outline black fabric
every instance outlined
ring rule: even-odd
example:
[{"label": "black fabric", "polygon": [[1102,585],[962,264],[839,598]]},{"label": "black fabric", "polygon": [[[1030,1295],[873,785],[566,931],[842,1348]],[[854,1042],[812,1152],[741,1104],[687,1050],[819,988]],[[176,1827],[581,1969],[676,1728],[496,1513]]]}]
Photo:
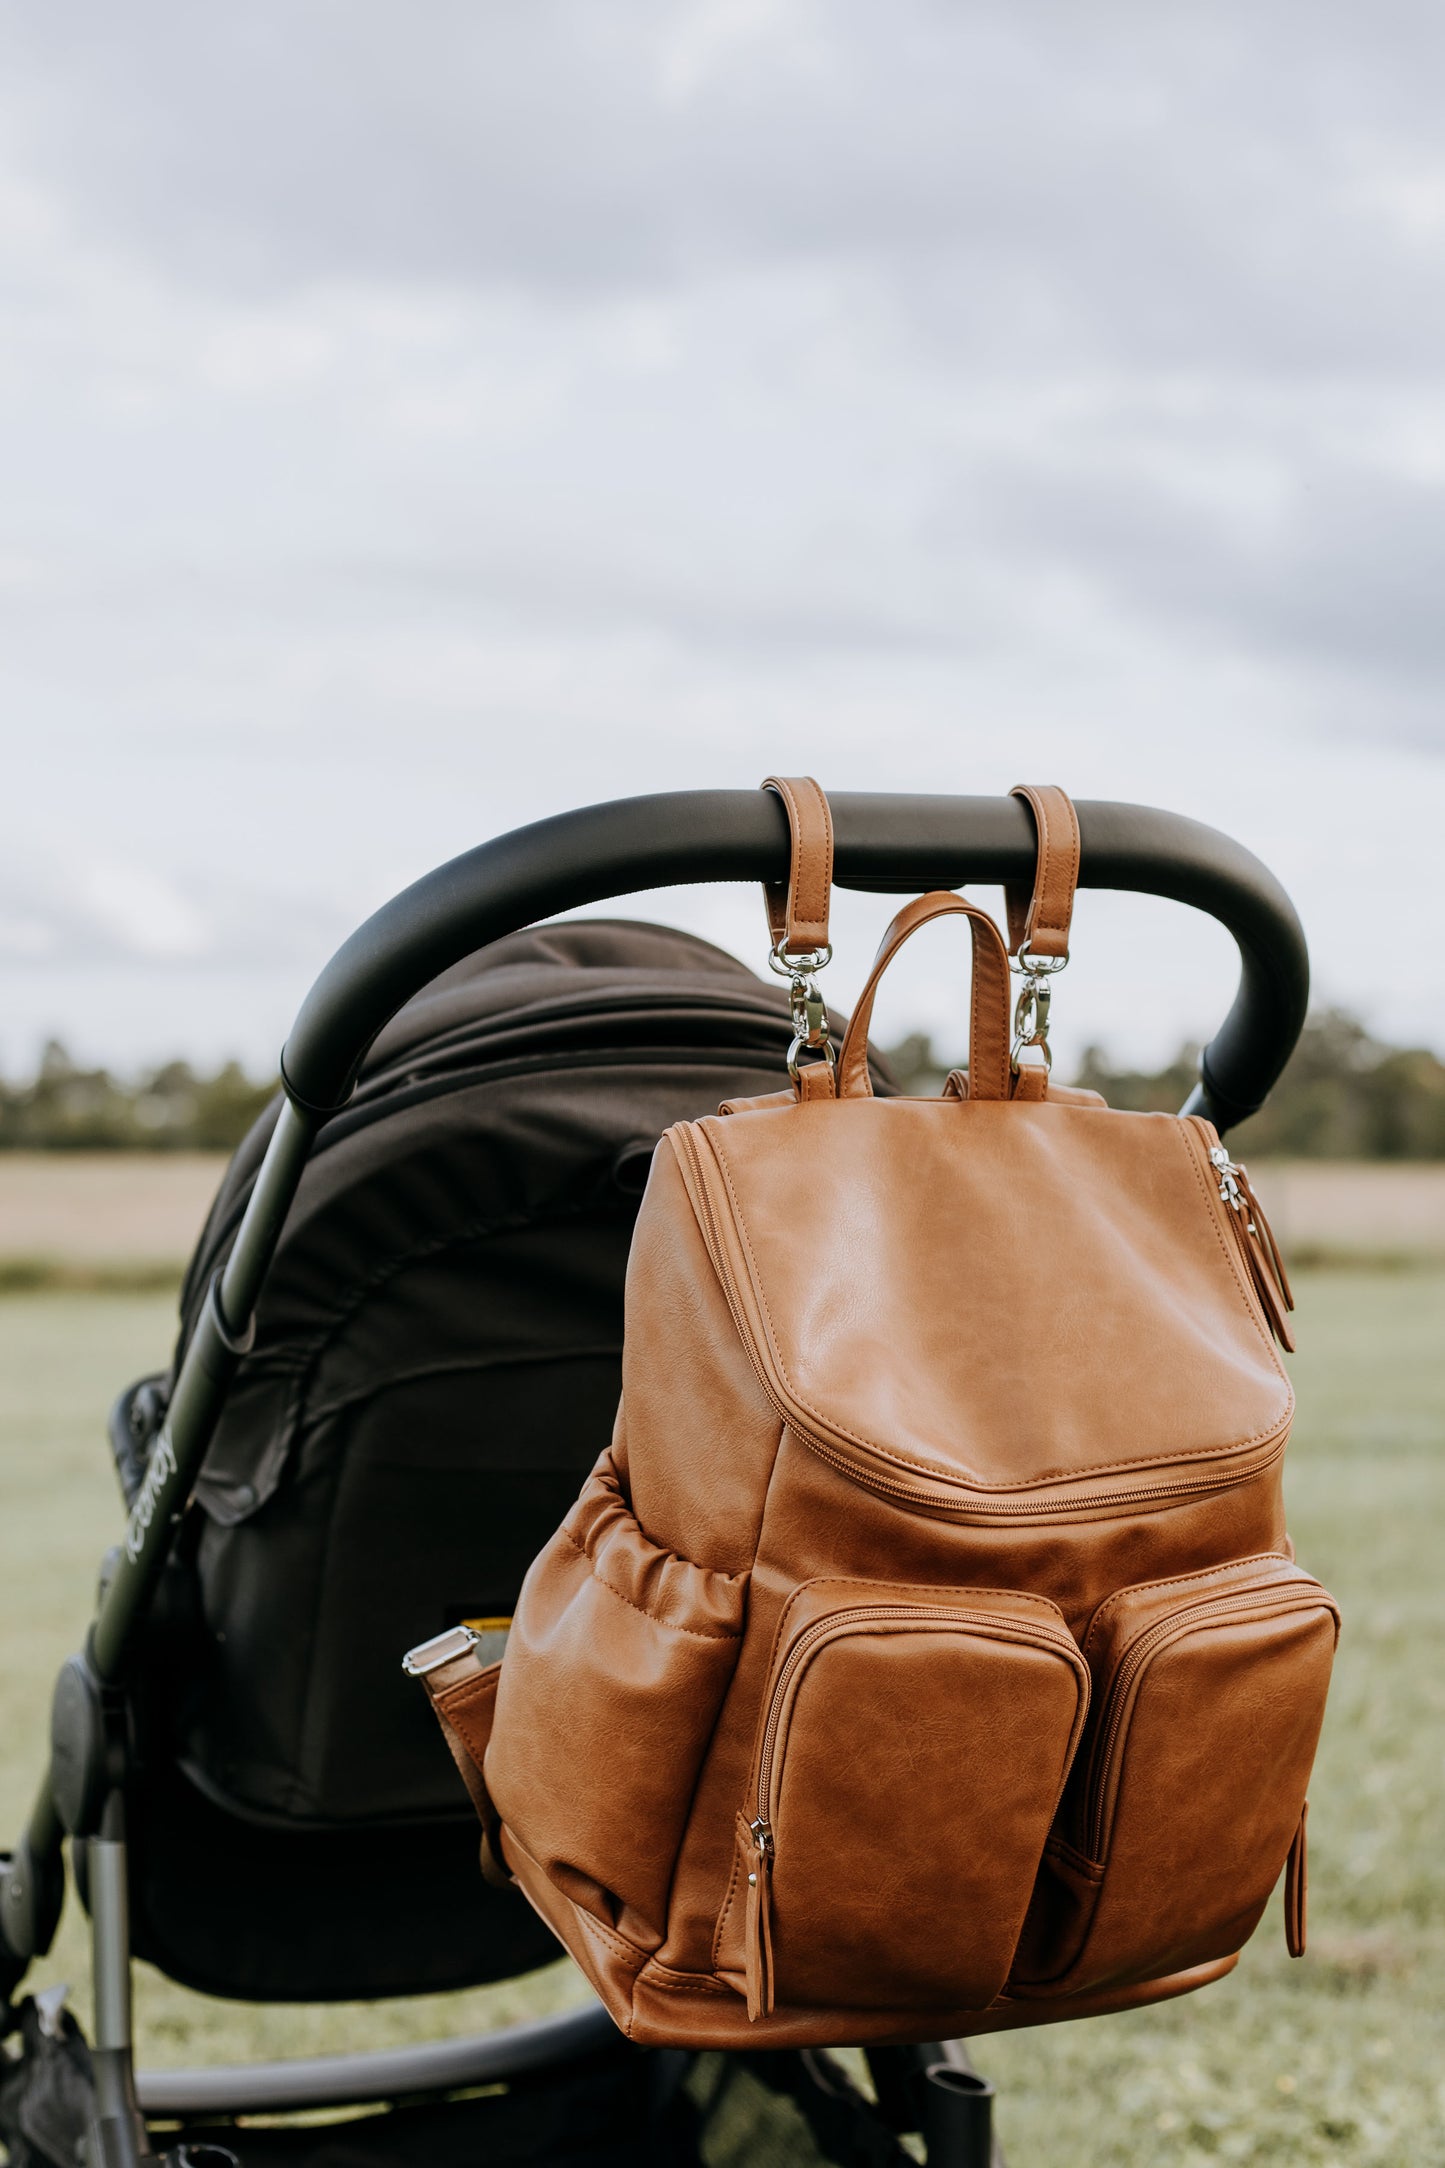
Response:
[{"label": "black fabric", "polygon": [[685,2076],[688,2060],[623,2048],[619,2053],[513,2082],[486,2096],[403,2106],[318,2127],[195,2126],[181,2133],[183,2142],[228,2146],[244,2168],[421,2168],[606,2168],[703,2168],[697,2109],[676,2083],[667,2082],[674,2060]]},{"label": "black fabric", "polygon": [[[253,1352],[242,1363],[208,1454],[181,1559],[171,1568],[142,1682],[134,1935],[136,1950],[191,1986],[263,2001],[393,1994],[487,1981],[544,1961],[553,1947],[521,1901],[486,1889],[475,1870],[475,1821],[421,1692],[399,1669],[403,1650],[467,1616],[510,1615],[526,1566],[561,1519],[611,1432],[620,1384],[623,1282],[630,1236],[653,1144],[670,1123],[785,1084],[786,996],[710,945],[663,927],[599,920],[545,927],[497,943],[437,981],[377,1038],[352,1104],[323,1128],[264,1287]],[[273,1106],[239,1148],[219,1192],[183,1288],[180,1353],[233,1238],[276,1118]],[[122,1480],[134,1482],[165,1391],[122,1403],[115,1420]]]},{"label": "black fabric", "polygon": [[416,2168],[532,2168],[790,2168],[909,2168],[913,2160],[831,2057],[783,2052],[755,2055],[654,2053],[623,2047],[617,2055],[516,2081],[492,2096],[403,2107],[328,2126],[264,2129],[223,2123],[186,2129],[186,2140],[229,2147],[244,2168]]},{"label": "black fabric", "polygon": [[[199,1993],[251,2001],[329,2001],[445,1991],[512,1977],[556,1960],[561,1948],[519,1892],[486,1884],[479,1871],[477,1826],[474,1815],[393,1828],[370,1825],[325,1830],[260,1824],[219,1807],[177,1770],[150,1771],[130,1821],[132,1936],[135,1954]],[[76,1846],[76,1867],[84,1895],[84,1846]]]},{"label": "black fabric", "polygon": [[63,1988],[36,2000],[28,1997],[8,2017],[12,2029],[0,2052],[0,2135],[10,2168],[77,2168],[78,2148],[96,2109],[90,2052],[76,2019],[63,2004]]}]

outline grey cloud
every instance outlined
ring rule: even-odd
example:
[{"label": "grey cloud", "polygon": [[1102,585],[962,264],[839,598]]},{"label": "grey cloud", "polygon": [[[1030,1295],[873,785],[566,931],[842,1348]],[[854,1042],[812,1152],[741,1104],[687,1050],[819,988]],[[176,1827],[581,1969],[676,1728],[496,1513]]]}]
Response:
[{"label": "grey cloud", "polygon": [[1374,711],[1366,728],[1393,727],[1400,736],[1445,748],[1445,478],[1413,478],[1355,463],[1303,456],[1288,470],[1268,511],[1227,509],[1132,467],[1123,457],[1078,467],[997,463],[970,483],[967,506],[943,508],[935,526],[940,537],[974,549],[983,535],[1010,555],[1018,568],[1049,566],[1087,582],[1140,619],[1169,622],[1206,640],[1283,659],[1296,671],[1327,687],[1336,680],[1346,705]]},{"label": "grey cloud", "polygon": [[741,12],[713,8],[552,0],[511,8],[445,0],[413,12],[386,0],[267,0],[223,10],[144,0],[120,13],[96,0],[63,10],[26,0],[8,18],[7,99],[29,167],[66,200],[78,225],[162,260],[196,284],[264,291],[306,280],[438,281],[579,295],[664,287],[717,266],[841,259],[869,265],[908,323],[959,360],[1004,355],[1026,369],[1081,355],[1319,372],[1371,361],[1398,370],[1429,366],[1444,327],[1438,279],[1361,188],[1386,144],[1396,162],[1434,164],[1445,20],[1423,0],[1359,10],[1345,6],[1165,11],[1143,5],[965,9],[913,0],[886,9],[858,0]]},{"label": "grey cloud", "polygon": [[[1151,718],[1252,688],[1242,736],[1290,728],[1439,750],[1445,743],[1442,502],[1445,156],[1438,148],[1445,14],[1423,0],[1174,9],[1135,4],[677,0],[253,0],[246,6],[20,0],[0,17],[1,606],[6,712],[35,790],[10,772],[10,817],[106,840],[114,824],[174,882],[208,962],[313,959],[384,886],[377,837],[400,877],[496,825],[654,777],[745,780],[778,757],[773,740],[826,741],[847,778],[949,787],[1012,738],[1119,715],[1159,796]],[[33,985],[49,957],[184,972],[149,950],[112,898],[78,909],[62,875],[12,894],[18,962]],[[653,325],[656,367],[619,359],[629,310]]]}]

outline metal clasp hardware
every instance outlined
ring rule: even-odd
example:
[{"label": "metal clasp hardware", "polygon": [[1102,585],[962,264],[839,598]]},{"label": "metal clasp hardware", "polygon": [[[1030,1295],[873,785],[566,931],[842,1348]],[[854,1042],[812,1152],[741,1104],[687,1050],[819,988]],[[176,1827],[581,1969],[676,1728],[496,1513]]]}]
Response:
[{"label": "metal clasp hardware", "polygon": [[423,1676],[474,1648],[482,1637],[470,1627],[459,1625],[446,1630],[409,1650],[403,1658],[402,1667],[406,1674],[413,1677]]},{"label": "metal clasp hardware", "polygon": [[1219,1175],[1219,1192],[1221,1200],[1237,1212],[1240,1208],[1240,1189],[1236,1177],[1237,1171],[1228,1152],[1222,1147],[1214,1147],[1209,1150],[1209,1158]]},{"label": "metal clasp hardware", "polygon": [[1247,1200],[1238,1178],[1242,1170],[1233,1161],[1227,1150],[1220,1145],[1209,1150],[1209,1157],[1219,1176],[1219,1197],[1235,1214],[1244,1216],[1249,1234],[1256,1236],[1259,1232],[1251,1204]]},{"label": "metal clasp hardware", "polygon": [[1051,989],[1048,981],[1068,963],[1068,957],[1033,957],[1026,941],[1017,952],[1011,967],[1022,975],[1022,983],[1015,1007],[1010,1065],[1015,1073],[1019,1072],[1021,1051],[1033,1046],[1040,1050],[1046,1067],[1051,1070],[1052,1056],[1048,1035]]},{"label": "metal clasp hardware", "polygon": [[835,1054],[830,1035],[826,1006],[815,976],[831,959],[833,951],[830,944],[801,956],[788,957],[779,944],[769,954],[770,969],[790,980],[789,993],[793,1038],[788,1051],[787,1066],[790,1077],[796,1084],[799,1074],[799,1056],[807,1047],[816,1050],[831,1070],[835,1065]]}]

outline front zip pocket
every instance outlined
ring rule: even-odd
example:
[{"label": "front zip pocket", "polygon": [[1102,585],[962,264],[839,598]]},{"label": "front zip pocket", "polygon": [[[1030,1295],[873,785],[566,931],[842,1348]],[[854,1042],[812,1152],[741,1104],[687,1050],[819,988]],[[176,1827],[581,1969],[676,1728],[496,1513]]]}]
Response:
[{"label": "front zip pocket", "polygon": [[720,1938],[720,1971],[741,1974],[753,2018],[781,2005],[832,2005],[870,2009],[979,2008],[993,2000],[1006,1977],[1046,1838],[1082,1727],[1090,1693],[1087,1668],[1057,1609],[1046,1600],[1007,1592],[816,1580],[795,1593],[780,1628],[745,1809],[738,1824],[738,1870]]},{"label": "front zip pocket", "polygon": [[1163,1975],[1234,1953],[1251,1935],[1297,1837],[1339,1629],[1337,1607],[1321,1585],[1287,1559],[1270,1554],[1187,1577],[1123,1590],[1098,1611],[1084,1643],[1095,1681],[1091,1744],[1079,1760],[1060,1831],[1050,1843],[1013,1987],[1024,1993],[1074,1993]]}]

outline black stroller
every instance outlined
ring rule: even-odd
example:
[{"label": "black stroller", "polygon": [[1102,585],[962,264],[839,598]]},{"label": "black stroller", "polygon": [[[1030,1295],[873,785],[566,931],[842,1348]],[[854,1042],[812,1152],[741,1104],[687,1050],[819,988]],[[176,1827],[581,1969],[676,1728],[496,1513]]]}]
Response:
[{"label": "black stroller", "polygon": [[[110,1427],[129,1520],[104,1564],[96,1620],[56,1682],[49,1766],[27,1829],[0,1868],[0,2131],[18,2168],[127,2168],[146,2160],[368,2168],[391,2163],[904,2163],[903,2133],[921,2132],[929,2162],[988,2163],[990,2097],[959,2041],[869,2052],[867,2093],[834,2055],[636,2050],[595,2005],[481,2037],[302,2062],[149,2074],[132,2071],[131,1952],[200,1991],[254,2001],[345,2001],[475,1986],[550,1963],[557,1947],[520,1897],[480,1880],[474,1818],[400,1652],[458,1622],[503,1628],[527,1563],[560,1519],[609,1432],[618,1392],[622,1286],[629,1236],[655,1139],[670,1122],[777,1085],[791,1035],[786,999],[718,949],[668,929],[612,920],[535,925],[567,908],[680,881],[776,879],[788,864],[786,816],[771,793],[722,792],[636,798],[562,816],[487,844],[415,884],[347,941],[309,994],[282,1056],[283,1092],[235,1155],[187,1275],[175,1365],[122,1395]],[[1259,862],[1211,829],[1146,808],[1083,802],[1081,883],[1166,895],[1212,912],[1238,940],[1242,983],[1190,1103],[1226,1129],[1263,1101],[1305,1016],[1308,960],[1290,903]],[[838,795],[833,800],[839,885],[894,894],[1030,877],[1034,831],[1019,801]],[[13,1999],[60,1920],[65,1841],[93,1930],[95,2041],[52,1999]]]}]

